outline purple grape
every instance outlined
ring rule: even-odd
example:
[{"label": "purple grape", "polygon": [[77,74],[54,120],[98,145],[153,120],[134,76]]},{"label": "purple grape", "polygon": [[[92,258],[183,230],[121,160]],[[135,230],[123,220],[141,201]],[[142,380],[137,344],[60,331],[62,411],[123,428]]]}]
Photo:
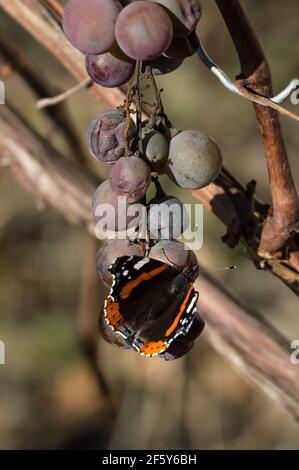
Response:
[{"label": "purple grape", "polygon": [[149,1],[139,0],[128,5],[122,10],[117,19],[115,30],[116,39],[119,46],[125,54],[135,60],[140,60],[147,61],[159,57],[169,46],[172,40],[173,34],[173,30],[172,23],[168,15],[164,9],[158,5]]},{"label": "purple grape", "polygon": [[[118,214],[126,214],[128,209],[129,204],[126,197],[120,197],[112,190],[108,179],[102,183],[96,190],[92,203],[92,208],[97,224],[104,218],[107,222],[107,227],[104,227],[107,232],[111,232],[111,236],[113,239],[113,233],[126,230],[129,224],[133,219],[133,217],[124,217],[120,218]],[[111,207],[111,211],[108,215],[104,206],[109,204]],[[98,238],[106,238],[101,234],[97,234]]]},{"label": "purple grape", "polygon": [[165,200],[158,204],[151,204],[148,214],[148,229],[152,239],[175,240],[188,228],[189,222],[189,216],[182,202],[177,198],[170,196]]},{"label": "purple grape", "polygon": [[170,145],[169,160],[168,165],[169,169],[168,174],[181,188],[194,190],[210,185],[218,175],[222,166],[222,154],[216,142],[206,134],[200,131],[194,130],[190,130],[181,132],[172,139]]},{"label": "purple grape", "polygon": [[197,259],[195,253],[191,250],[184,244],[178,241],[165,240],[161,240],[152,247],[149,253],[149,257],[168,264],[175,265],[176,269],[182,270],[188,267],[191,267],[197,264]]},{"label": "purple grape", "polygon": [[106,240],[102,245],[99,251],[98,251],[96,263],[97,268],[97,272],[100,278],[107,287],[111,287],[112,281],[112,276],[108,268],[115,262],[118,257],[125,256],[143,256],[144,254],[142,249],[139,245],[130,243],[128,240]]},{"label": "purple grape", "polygon": [[199,41],[197,36],[195,32],[192,32],[189,36],[183,37],[175,37],[172,42],[170,46],[164,54],[166,57],[174,59],[184,59],[191,56],[195,53],[199,46]]},{"label": "purple grape", "polygon": [[[89,128],[88,135],[88,143],[90,152],[96,159],[109,164],[113,164],[120,158],[128,155],[127,144],[125,136],[126,126],[126,120],[123,114],[118,110],[109,110],[96,117]],[[134,122],[130,119],[127,135],[128,142],[131,141],[135,134],[136,130]]]},{"label": "purple grape", "polygon": [[86,54],[101,54],[108,51],[112,47],[115,42],[114,26],[119,13],[121,10],[121,6],[117,0],[69,0],[64,11],[63,20],[63,26],[64,32],[67,38],[75,48]]},{"label": "purple grape", "polygon": [[198,0],[151,0],[154,2],[161,5],[165,8],[171,19],[173,24],[174,30],[174,36],[184,36],[190,34],[195,28],[201,17],[202,12],[200,4]]},{"label": "purple grape", "polygon": [[99,55],[86,55],[86,68],[89,75],[94,82],[104,87],[116,87],[122,85],[130,80],[134,73],[135,65],[133,62],[129,62],[118,58],[111,54],[109,52]]},{"label": "purple grape", "polygon": [[152,71],[154,75],[164,75],[172,72],[179,68],[183,62],[183,59],[169,58],[163,55],[156,59],[150,62],[151,68],[152,66]]},{"label": "purple grape", "polygon": [[147,164],[140,158],[135,156],[125,157],[120,159],[113,167],[109,178],[112,190],[117,194],[121,196],[125,196],[128,198],[128,202],[131,203],[141,200],[145,194],[151,182],[151,171]]}]

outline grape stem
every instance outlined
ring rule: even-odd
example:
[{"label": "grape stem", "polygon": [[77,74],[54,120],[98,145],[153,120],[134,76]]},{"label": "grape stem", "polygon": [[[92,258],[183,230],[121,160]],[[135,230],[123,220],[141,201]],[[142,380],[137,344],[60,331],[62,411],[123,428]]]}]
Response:
[{"label": "grape stem", "polygon": [[138,142],[138,146],[140,154],[142,154],[142,106],[142,97],[140,89],[140,86],[142,78],[142,61],[137,61],[136,66],[136,83],[137,81],[136,88],[136,122],[137,128]]},{"label": "grape stem", "polygon": [[136,134],[135,143],[138,142],[138,148],[140,155],[142,152],[142,113],[143,107],[142,96],[140,90],[140,86],[142,78],[142,61],[137,61],[135,69],[134,80],[132,86],[128,89],[125,102],[126,116],[126,124],[125,135],[128,148],[129,146],[127,137],[130,125],[131,113],[131,106],[135,98],[136,114]]}]

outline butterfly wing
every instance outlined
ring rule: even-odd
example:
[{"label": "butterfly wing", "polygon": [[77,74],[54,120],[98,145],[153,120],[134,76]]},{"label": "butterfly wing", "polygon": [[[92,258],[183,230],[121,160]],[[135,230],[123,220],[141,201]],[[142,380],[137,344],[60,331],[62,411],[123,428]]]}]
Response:
[{"label": "butterfly wing", "polygon": [[125,338],[129,345],[138,351],[141,355],[151,356],[163,353],[178,335],[187,333],[192,323],[196,309],[196,303],[198,294],[194,291],[193,284],[186,280],[181,290],[175,295],[169,295],[169,286],[180,273],[169,265],[155,260],[135,256],[131,257],[119,257],[110,269],[113,276],[113,283],[110,294],[105,302],[104,311],[107,324],[118,333]]},{"label": "butterfly wing", "polygon": [[131,331],[135,330],[138,323],[147,319],[148,306],[146,306],[149,292],[156,292],[160,285],[167,286],[172,279],[177,275],[177,271],[167,264],[154,260],[137,256],[124,256],[118,258],[110,268],[113,278],[112,286],[104,307],[106,320],[109,325],[114,329],[126,333],[127,328]]}]

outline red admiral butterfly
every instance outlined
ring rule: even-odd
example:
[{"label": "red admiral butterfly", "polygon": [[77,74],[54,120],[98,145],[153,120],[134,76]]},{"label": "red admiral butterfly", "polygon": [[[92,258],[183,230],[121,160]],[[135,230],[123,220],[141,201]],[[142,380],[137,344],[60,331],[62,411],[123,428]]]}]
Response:
[{"label": "red admiral butterfly", "polygon": [[114,332],[121,336],[127,346],[134,349],[141,355],[149,357],[163,354],[180,335],[186,336],[191,327],[197,311],[196,306],[198,295],[193,286],[194,281],[198,277],[199,269],[197,265],[185,269],[181,272],[168,264],[152,259],[135,256],[124,256],[118,258],[109,269],[113,277],[113,282],[110,293],[104,304],[104,315],[106,323]]}]

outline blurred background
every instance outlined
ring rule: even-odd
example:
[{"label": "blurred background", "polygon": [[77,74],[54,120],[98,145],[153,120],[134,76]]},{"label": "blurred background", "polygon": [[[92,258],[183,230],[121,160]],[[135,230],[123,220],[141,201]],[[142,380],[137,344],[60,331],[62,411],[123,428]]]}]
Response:
[{"label": "blurred background", "polygon": [[[279,406],[241,378],[222,357],[207,344],[204,334],[187,357],[170,363],[157,359],[147,360],[132,352],[115,349],[99,338],[100,382],[95,376],[80,347],[78,325],[84,318],[82,297],[86,296],[86,285],[90,286],[99,308],[107,292],[96,278],[95,269],[96,248],[84,229],[69,225],[64,219],[35,201],[15,180],[9,169],[0,168],[0,339],[6,343],[7,364],[0,367],[0,449],[104,448],[119,449],[280,449],[299,448],[298,426]],[[254,178],[257,182],[257,196],[270,203],[267,169],[252,107],[249,103],[229,93],[194,56],[186,60],[180,69],[158,80],[170,120],[179,128],[203,130],[215,138],[223,152],[225,165],[244,184]],[[199,261],[208,269],[234,264],[238,264],[238,270],[214,274],[238,299],[260,312],[269,322],[290,339],[299,339],[298,305],[296,297],[270,274],[256,270],[241,246],[232,251],[220,241],[226,228],[212,215],[205,210],[203,249],[198,252]],[[274,1],[242,0],[271,65],[275,90],[279,92],[293,77],[299,77],[299,6],[297,0]],[[0,36],[21,54],[53,95],[74,85],[75,81],[57,61],[25,31],[0,10]],[[17,109],[28,123],[62,152],[69,155],[72,151],[61,134],[35,106],[36,97],[24,81],[0,55],[0,77],[6,84],[7,102]],[[214,2],[202,0],[203,17],[198,27],[198,33],[210,55],[232,78],[239,73],[238,61],[228,34]],[[81,91],[65,102],[64,111],[68,121],[79,137],[83,154],[101,178],[108,176],[105,165],[94,164],[85,147],[85,134],[90,121],[104,108],[86,91]],[[298,123],[281,118],[295,180],[299,182]],[[191,198],[164,179],[164,188],[188,202]],[[295,107],[288,103],[287,107],[298,113]]]}]

